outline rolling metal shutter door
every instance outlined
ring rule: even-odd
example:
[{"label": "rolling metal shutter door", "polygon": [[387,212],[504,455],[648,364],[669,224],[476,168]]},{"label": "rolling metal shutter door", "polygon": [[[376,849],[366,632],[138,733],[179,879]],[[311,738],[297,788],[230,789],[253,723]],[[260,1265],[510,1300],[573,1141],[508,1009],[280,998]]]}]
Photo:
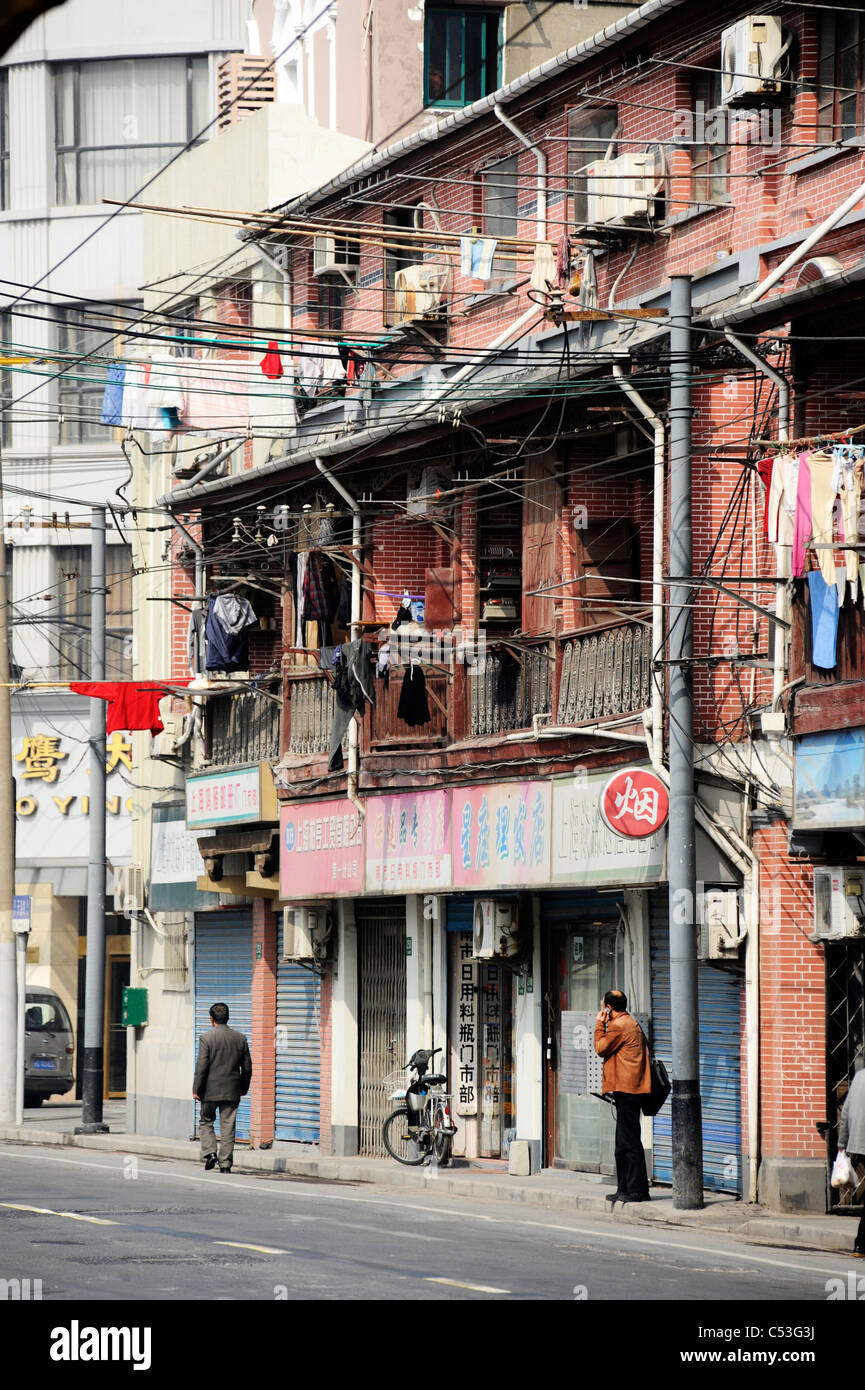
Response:
[{"label": "rolling metal shutter door", "polygon": [[[701,963],[698,968],[704,1188],[716,1191],[741,1193],[740,998],[740,977]],[[672,1077],[668,913],[668,900],[665,893],[650,894],[652,1025],[652,1048],[664,1062]],[[654,1178],[672,1183],[671,1100],[653,1121]]]},{"label": "rolling metal shutter door", "polygon": [[[195,1055],[200,1036],[211,1028],[208,1010],[214,1002],[225,1002],[229,1008],[229,1026],[246,1035],[249,1041],[252,1028],[252,977],[253,973],[252,916],[250,911],[224,912],[196,913],[194,951],[195,1008]],[[241,1101],[236,1122],[236,1138],[248,1139],[250,1135],[250,1098],[248,1093]],[[257,1062],[253,1056],[253,1071]]]},{"label": "rolling metal shutter door", "polygon": [[283,943],[282,913],[278,916],[277,1012],[277,1035],[275,1053],[275,1139],[318,1143],[320,1130],[320,1069],[321,1043],[320,1028],[321,983],[319,975],[302,965],[282,959]]},{"label": "rolling metal shutter door", "polygon": [[617,924],[621,921],[619,907],[625,902],[622,894],[608,893],[599,895],[590,889],[571,892],[545,893],[541,895],[541,922],[551,924],[562,923],[576,925],[582,923]]}]

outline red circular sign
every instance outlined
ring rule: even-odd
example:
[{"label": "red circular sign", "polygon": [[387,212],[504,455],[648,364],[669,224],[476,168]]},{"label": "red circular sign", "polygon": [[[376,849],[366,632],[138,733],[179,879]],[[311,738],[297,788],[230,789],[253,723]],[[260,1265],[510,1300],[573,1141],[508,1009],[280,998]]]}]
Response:
[{"label": "red circular sign", "polygon": [[652,835],[662,828],[668,818],[669,798],[666,786],[655,773],[645,768],[631,767],[620,770],[605,783],[600,793],[600,813],[609,830],[625,838],[644,838]]}]

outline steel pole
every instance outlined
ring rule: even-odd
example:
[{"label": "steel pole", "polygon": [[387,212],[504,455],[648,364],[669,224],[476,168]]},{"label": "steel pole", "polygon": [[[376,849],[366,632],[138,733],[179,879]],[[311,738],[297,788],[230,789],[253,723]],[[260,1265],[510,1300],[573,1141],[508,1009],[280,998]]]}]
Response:
[{"label": "steel pole", "polygon": [[9,663],[8,585],[6,564],[5,523],[2,486],[2,460],[0,460],[0,616],[0,1123],[12,1123],[15,1115],[17,1058],[16,1017],[16,950],[12,919],[15,878],[15,796],[12,764],[11,701]]},{"label": "steel pole", "polygon": [[[102,699],[90,698],[90,749],[89,848],[86,953],[82,1124],[76,1133],[108,1132],[108,1126],[103,1123],[105,967],[106,802],[106,705]],[[92,507],[91,570],[91,678],[100,681],[105,679],[106,555],[106,513],[104,507]]]},{"label": "steel pole", "polygon": [[[672,1151],[674,1208],[695,1209],[703,1207],[702,1136],[699,1059],[693,714],[693,590],[688,584],[673,584],[670,591],[669,638],[670,675],[669,686],[670,729],[669,748],[670,802],[668,840],[670,928],[670,969],[673,1083],[672,1098]],[[685,578],[692,576],[691,450],[691,281],[689,276],[671,277],[670,330],[670,575]]]}]

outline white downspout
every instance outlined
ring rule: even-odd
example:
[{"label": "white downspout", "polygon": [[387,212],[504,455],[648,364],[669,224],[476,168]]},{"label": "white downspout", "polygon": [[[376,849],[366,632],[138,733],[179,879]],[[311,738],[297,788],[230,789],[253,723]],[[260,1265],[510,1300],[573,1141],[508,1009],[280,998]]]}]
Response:
[{"label": "white downspout", "polygon": [[787,271],[800,261],[853,207],[865,197],[865,184],[861,184],[844,202],[809,234],[802,243],[761,282],[740,301],[738,307],[745,307],[757,301],[785,275]]},{"label": "white downspout", "polygon": [[537,208],[536,237],[539,242],[547,239],[547,158],[540,145],[526,137],[496,103],[493,107],[493,113],[502,124],[521,142],[524,147],[534,153],[537,164],[537,192],[536,196]]},{"label": "white downspout", "polygon": [[[618,364],[613,364],[612,371],[616,382],[651,426],[654,434],[653,558],[652,569],[652,651],[653,661],[658,659],[664,643],[663,568],[665,489],[664,467],[665,463],[665,427],[625,375]],[[651,674],[651,753],[653,765],[657,768],[663,767],[663,717],[664,705],[662,679],[654,670]]]},{"label": "white downspout", "polygon": [[[351,625],[350,630],[352,642],[361,635],[361,572],[358,560],[361,544],[361,521],[360,506],[343,485],[327,468],[319,458],[315,458],[315,466],[346,502],[352,511],[352,551]],[[356,717],[352,717],[349,726],[349,738],[347,784],[347,796],[362,817],[366,815],[365,806],[358,796],[358,723]]]}]

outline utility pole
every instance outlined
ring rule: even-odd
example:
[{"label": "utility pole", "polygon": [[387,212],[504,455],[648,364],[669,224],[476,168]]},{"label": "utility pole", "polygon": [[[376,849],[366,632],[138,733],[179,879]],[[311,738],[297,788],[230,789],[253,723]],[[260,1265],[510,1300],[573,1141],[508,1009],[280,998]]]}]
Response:
[{"label": "utility pole", "polygon": [[[103,1121],[105,955],[106,815],[106,705],[102,699],[90,698],[90,789],[88,891],[87,907],[82,1125],[76,1128],[76,1133],[109,1132]],[[105,680],[106,556],[106,509],[95,505],[91,513],[91,589],[92,609],[91,632],[91,680]]]},{"label": "utility pole", "polygon": [[14,848],[15,800],[12,764],[11,705],[9,657],[8,591],[2,473],[2,458],[0,458],[0,538],[3,544],[0,559],[0,1123],[13,1123],[16,1107],[17,1029],[16,947],[13,926],[13,899],[15,883],[15,852]]},{"label": "utility pole", "polygon": [[[697,1209],[703,1206],[702,1129],[699,1065],[694,761],[693,750],[693,608],[695,590],[688,583],[671,584],[669,621],[670,801],[668,833],[672,1052],[672,1152],[674,1209]],[[670,324],[670,573],[673,578],[688,579],[692,574],[691,448],[691,278],[683,275],[671,277]]]}]

